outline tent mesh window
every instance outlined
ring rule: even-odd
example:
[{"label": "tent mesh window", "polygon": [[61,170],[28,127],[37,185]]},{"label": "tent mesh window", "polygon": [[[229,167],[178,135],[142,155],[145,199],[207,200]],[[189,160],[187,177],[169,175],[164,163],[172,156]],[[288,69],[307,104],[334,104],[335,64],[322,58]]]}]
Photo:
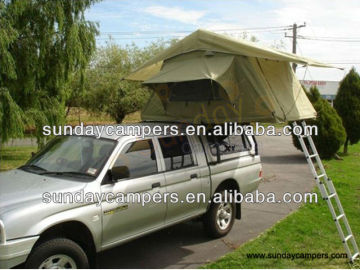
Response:
[{"label": "tent mesh window", "polygon": [[204,79],[205,80],[188,81],[184,82],[170,83],[168,85],[170,90],[170,94],[169,101],[179,101],[183,102],[192,101],[199,102],[203,101],[220,100],[220,86],[215,81]]}]

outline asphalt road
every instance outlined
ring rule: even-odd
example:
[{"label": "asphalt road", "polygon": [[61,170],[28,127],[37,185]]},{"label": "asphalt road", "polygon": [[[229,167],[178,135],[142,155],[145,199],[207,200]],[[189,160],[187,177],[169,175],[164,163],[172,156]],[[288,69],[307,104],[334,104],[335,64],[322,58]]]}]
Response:
[{"label": "asphalt road", "polygon": [[[247,241],[254,238],[299,207],[299,204],[291,204],[279,203],[273,204],[264,203],[260,204],[242,204],[242,219],[235,222],[233,229],[225,238],[215,240],[207,238],[200,222],[191,221],[171,227],[125,244],[119,247],[101,253],[99,257],[101,268],[196,268],[205,263],[213,261],[236,248]],[[264,182],[260,184],[259,191],[264,193],[275,192],[277,200],[286,192],[310,192],[315,184],[308,166],[302,153],[294,148],[290,137],[280,136],[282,137],[258,137],[259,151],[262,157],[264,176]]]}]

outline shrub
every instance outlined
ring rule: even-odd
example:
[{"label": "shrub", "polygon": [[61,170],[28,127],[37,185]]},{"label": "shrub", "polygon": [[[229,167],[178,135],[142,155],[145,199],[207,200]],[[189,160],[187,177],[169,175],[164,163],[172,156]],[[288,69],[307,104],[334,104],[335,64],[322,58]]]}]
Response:
[{"label": "shrub", "polygon": [[[306,91],[308,97],[315,109],[318,114],[316,119],[312,119],[306,120],[307,125],[316,125],[318,129],[318,136],[313,135],[312,137],[318,152],[321,158],[329,159],[333,157],[337,152],[345,140],[345,135],[346,137],[344,126],[343,128],[341,119],[334,108],[332,108],[330,104],[320,96],[319,90],[315,87],[311,87],[309,92]],[[293,143],[297,149],[302,150],[299,142],[297,136],[293,135]],[[304,140],[307,142],[307,139]]]},{"label": "shrub", "polygon": [[357,143],[360,139],[360,77],[353,67],[340,84],[340,86],[334,102],[334,106],[342,120],[344,126],[346,131],[346,138],[344,146],[344,153],[347,153],[348,143],[353,144]]}]

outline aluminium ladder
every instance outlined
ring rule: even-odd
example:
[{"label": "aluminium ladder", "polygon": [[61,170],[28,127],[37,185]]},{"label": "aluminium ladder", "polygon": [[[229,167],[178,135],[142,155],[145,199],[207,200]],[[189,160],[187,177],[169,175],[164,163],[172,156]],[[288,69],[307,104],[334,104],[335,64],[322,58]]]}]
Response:
[{"label": "aluminium ladder", "polygon": [[[359,257],[359,249],[356,242],[355,238],[352,232],[347,218],[344,211],[338,195],[333,184],[332,180],[328,177],[319,155],[317,151],[311,135],[304,134],[306,135],[297,135],[298,139],[300,143],[306,158],[309,166],[314,177],[323,199],[326,200],[334,221],[350,262],[353,263],[356,258]],[[332,201],[333,198],[335,200],[338,211],[336,211]],[[302,121],[303,132],[306,126],[306,122]],[[297,126],[297,122],[293,122],[293,127]],[[341,221],[343,222],[345,229],[341,226]],[[317,171],[316,164],[320,172],[319,175]],[[305,137],[308,141],[308,146],[305,141]],[[350,248],[349,241],[352,245],[352,249]],[[312,161],[315,159],[315,162]]]}]

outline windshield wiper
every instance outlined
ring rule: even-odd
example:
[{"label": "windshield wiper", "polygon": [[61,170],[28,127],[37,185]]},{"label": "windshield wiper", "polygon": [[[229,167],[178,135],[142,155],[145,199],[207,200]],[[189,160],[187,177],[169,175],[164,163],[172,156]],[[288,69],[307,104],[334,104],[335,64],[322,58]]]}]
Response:
[{"label": "windshield wiper", "polygon": [[18,168],[21,169],[26,169],[24,170],[28,169],[32,169],[39,170],[46,172],[47,170],[41,167],[36,165],[31,164],[29,165],[24,165]]},{"label": "windshield wiper", "polygon": [[94,178],[96,177],[94,176],[86,173],[74,171],[46,171],[42,173],[39,174],[42,175],[69,175],[82,176]]}]

